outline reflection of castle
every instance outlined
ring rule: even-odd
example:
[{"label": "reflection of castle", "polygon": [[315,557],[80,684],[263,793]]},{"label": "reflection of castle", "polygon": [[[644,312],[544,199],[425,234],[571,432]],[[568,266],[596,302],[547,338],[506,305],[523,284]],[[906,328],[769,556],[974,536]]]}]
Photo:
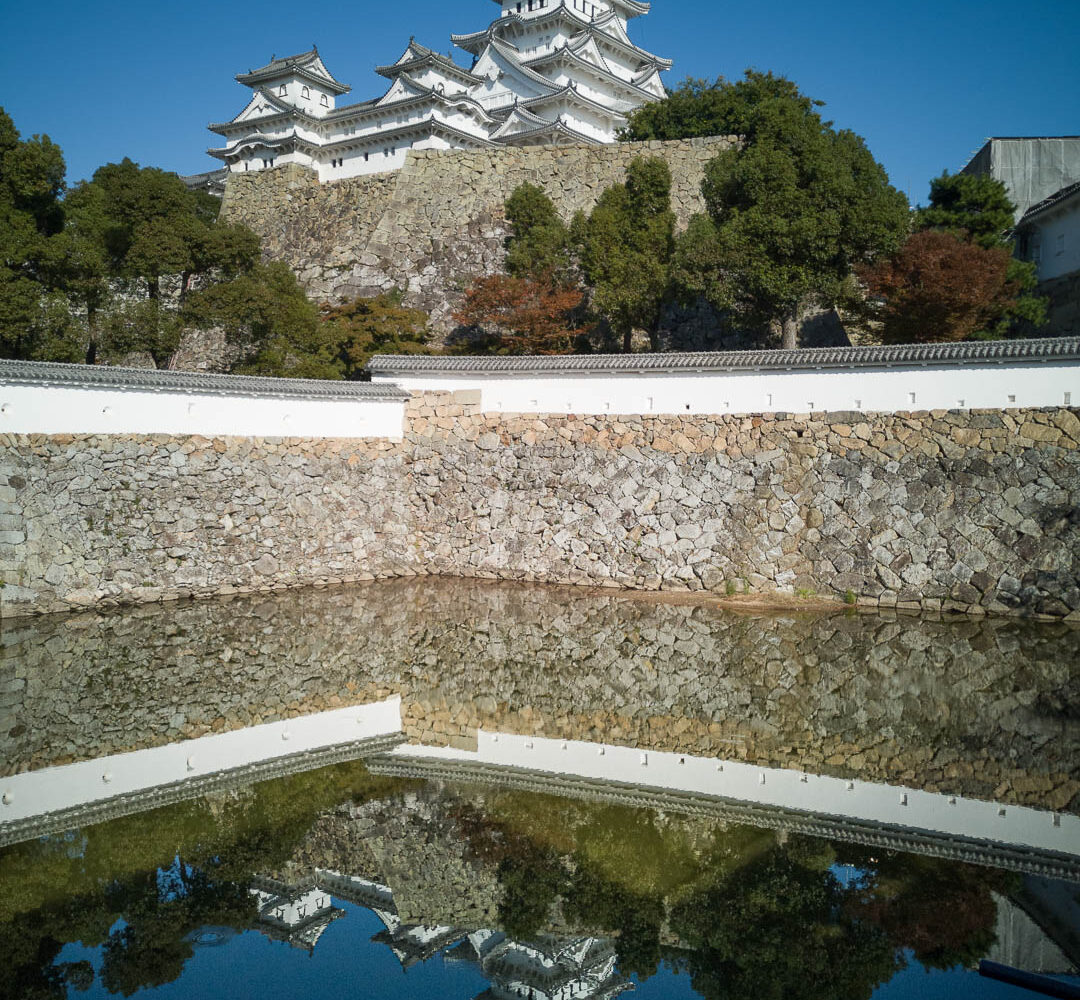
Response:
[{"label": "reflection of castle", "polygon": [[295,886],[262,876],[253,879],[249,892],[256,897],[259,911],[258,929],[271,939],[284,941],[295,947],[312,952],[316,944],[330,922],[344,915],[344,911],[332,905],[329,893],[310,880]]},{"label": "reflection of castle", "polygon": [[616,953],[611,939],[581,936],[563,940],[547,934],[529,943],[515,942],[500,931],[483,930],[472,933],[446,956],[448,960],[475,962],[493,985],[476,1000],[576,1000],[580,998],[611,998],[634,987],[616,972]]},{"label": "reflection of castle", "polygon": [[250,891],[259,899],[259,929],[268,936],[311,951],[330,922],[345,913],[331,903],[331,895],[371,910],[385,926],[372,940],[389,946],[405,970],[447,949],[446,960],[474,963],[491,984],[476,1000],[607,1000],[634,987],[616,971],[616,953],[612,939],[588,936],[560,937],[546,934],[524,943],[511,939],[502,931],[487,929],[471,931],[453,927],[407,924],[400,919],[391,888],[375,881],[316,868],[313,876],[294,886],[261,875],[253,881]]}]

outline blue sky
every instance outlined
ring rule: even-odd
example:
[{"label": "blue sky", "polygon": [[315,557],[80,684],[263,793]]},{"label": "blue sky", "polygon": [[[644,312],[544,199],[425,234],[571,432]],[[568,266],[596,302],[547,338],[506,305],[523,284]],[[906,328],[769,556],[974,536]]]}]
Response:
[{"label": "blue sky", "polygon": [[[934,0],[810,3],[800,0],[724,3],[713,0],[654,0],[653,13],[630,24],[636,42],[675,61],[668,85],[687,77],[737,76],[747,65],[788,75],[808,94],[826,101],[826,115],[863,136],[896,185],[924,202],[930,179],[946,168],[957,171],[988,135],[1080,134],[1080,4],[1073,0]],[[236,115],[248,94],[232,77],[269,59],[305,50],[315,41],[334,75],[354,88],[347,100],[362,100],[382,92],[373,66],[397,58],[411,34],[440,52],[449,49],[449,33],[480,29],[497,13],[491,0],[329,3],[324,0],[262,0],[257,4],[200,1],[141,3],[125,0],[22,2],[0,0],[0,101],[23,134],[47,133],[64,148],[71,181],[90,175],[99,164],[129,156],[141,163],[192,174],[217,165],[203,151],[216,139],[204,126]]]}]

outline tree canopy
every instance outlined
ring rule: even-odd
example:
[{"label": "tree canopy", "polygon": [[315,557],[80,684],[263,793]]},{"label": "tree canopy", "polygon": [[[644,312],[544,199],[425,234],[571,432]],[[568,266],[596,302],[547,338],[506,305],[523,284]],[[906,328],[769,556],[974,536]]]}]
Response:
[{"label": "tree canopy", "polygon": [[101,166],[90,179],[66,190],[61,150],[45,136],[22,140],[10,117],[0,110],[0,357],[93,363],[119,360],[134,352],[149,354],[157,365],[167,364],[187,327],[219,327],[239,350],[235,371],[338,379],[355,365],[356,343],[342,345],[335,338],[341,330],[324,322],[286,265],[259,263],[260,241],[248,228],[218,220],[220,202],[205,193],[190,191],[176,174],[126,160]]},{"label": "tree canopy", "polygon": [[534,278],[546,273],[562,283],[572,283],[574,278],[568,230],[551,201],[539,186],[525,183],[515,189],[505,203],[505,213],[512,230],[506,242],[505,272],[512,277]]},{"label": "tree canopy", "polygon": [[914,231],[895,254],[861,270],[861,276],[872,296],[871,313],[881,324],[881,335],[886,342],[900,343],[995,338],[1015,333],[1022,322],[1036,328],[1046,320],[1046,300],[1032,293],[1038,282],[1035,265],[1013,257],[1012,231],[1015,209],[1002,182],[987,175],[943,174],[931,183],[929,205],[914,214]]},{"label": "tree canopy", "polygon": [[429,352],[428,341],[430,337],[427,314],[421,310],[403,307],[401,290],[395,290],[368,298],[358,298],[351,302],[333,307],[323,307],[321,320],[327,325],[329,338],[335,345],[346,378],[355,379],[362,372],[371,356],[378,353],[417,354]]},{"label": "tree canopy", "polygon": [[732,311],[753,325],[781,324],[785,346],[794,347],[799,318],[810,304],[833,305],[850,294],[852,269],[895,251],[908,231],[909,211],[906,198],[889,184],[885,170],[874,160],[861,138],[848,130],[837,131],[814,110],[821,104],[801,94],[789,80],[748,70],[744,79],[733,84],[718,80],[710,97],[722,110],[721,121],[743,141],[719,153],[707,166],[702,189],[708,213],[693,220],[675,255],[675,278],[684,297],[702,295],[718,309]]},{"label": "tree canopy", "polygon": [[654,345],[662,304],[670,289],[670,265],[674,247],[675,216],[670,207],[671,173],[666,161],[657,158],[637,157],[628,165],[626,182],[606,189],[586,222],[578,222],[575,228],[579,235],[582,270],[592,290],[591,308],[608,323],[617,337],[621,338],[624,352],[630,352],[633,329],[645,329]]},{"label": "tree canopy", "polygon": [[1009,234],[1014,224],[1015,206],[1009,198],[1005,184],[989,175],[944,172],[941,176],[931,181],[929,206],[919,209],[915,216],[915,229],[931,229],[949,231],[961,234],[971,242],[984,247],[1010,246]]},{"label": "tree canopy", "polygon": [[783,77],[748,70],[740,80],[728,81],[722,76],[712,82],[702,79],[687,78],[661,101],[645,104],[630,113],[627,126],[619,136],[623,141],[668,140],[715,136],[737,136],[753,140],[758,123],[752,110],[767,100],[790,101],[808,112],[823,103],[801,95],[795,84]]}]

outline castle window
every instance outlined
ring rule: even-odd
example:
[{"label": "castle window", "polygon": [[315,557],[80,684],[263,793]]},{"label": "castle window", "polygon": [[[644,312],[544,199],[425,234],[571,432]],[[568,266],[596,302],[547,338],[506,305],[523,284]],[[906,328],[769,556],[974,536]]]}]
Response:
[{"label": "castle window", "polygon": [[327,95],[323,94],[320,97],[320,102],[321,106],[325,107],[329,107],[329,103]]},{"label": "castle window", "polygon": [[310,89],[305,85],[302,89],[302,97],[306,99],[310,97]]},{"label": "castle window", "polygon": [[366,152],[364,154],[364,158],[365,162],[368,162],[369,158],[369,154],[370,153]]},{"label": "castle window", "polygon": [[279,96],[287,96],[287,88],[285,84],[279,85],[279,90],[278,92]]}]

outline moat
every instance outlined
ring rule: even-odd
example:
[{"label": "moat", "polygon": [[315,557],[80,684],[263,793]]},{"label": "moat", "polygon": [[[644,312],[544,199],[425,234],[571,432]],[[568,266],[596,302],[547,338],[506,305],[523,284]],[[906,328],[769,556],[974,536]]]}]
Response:
[{"label": "moat", "polygon": [[0,628],[0,772],[11,787],[118,753],[142,759],[164,745],[299,723],[305,716],[400,700],[400,733],[388,740],[334,746],[335,756],[283,756],[273,772],[238,771],[213,785],[143,793],[7,835],[0,810],[0,997],[166,996],[560,997],[814,997],[1020,997],[1036,995],[978,974],[980,960],[1080,985],[1080,629],[1061,623],[847,612],[731,611],[694,603],[640,600],[621,593],[427,578],[12,621]]}]

